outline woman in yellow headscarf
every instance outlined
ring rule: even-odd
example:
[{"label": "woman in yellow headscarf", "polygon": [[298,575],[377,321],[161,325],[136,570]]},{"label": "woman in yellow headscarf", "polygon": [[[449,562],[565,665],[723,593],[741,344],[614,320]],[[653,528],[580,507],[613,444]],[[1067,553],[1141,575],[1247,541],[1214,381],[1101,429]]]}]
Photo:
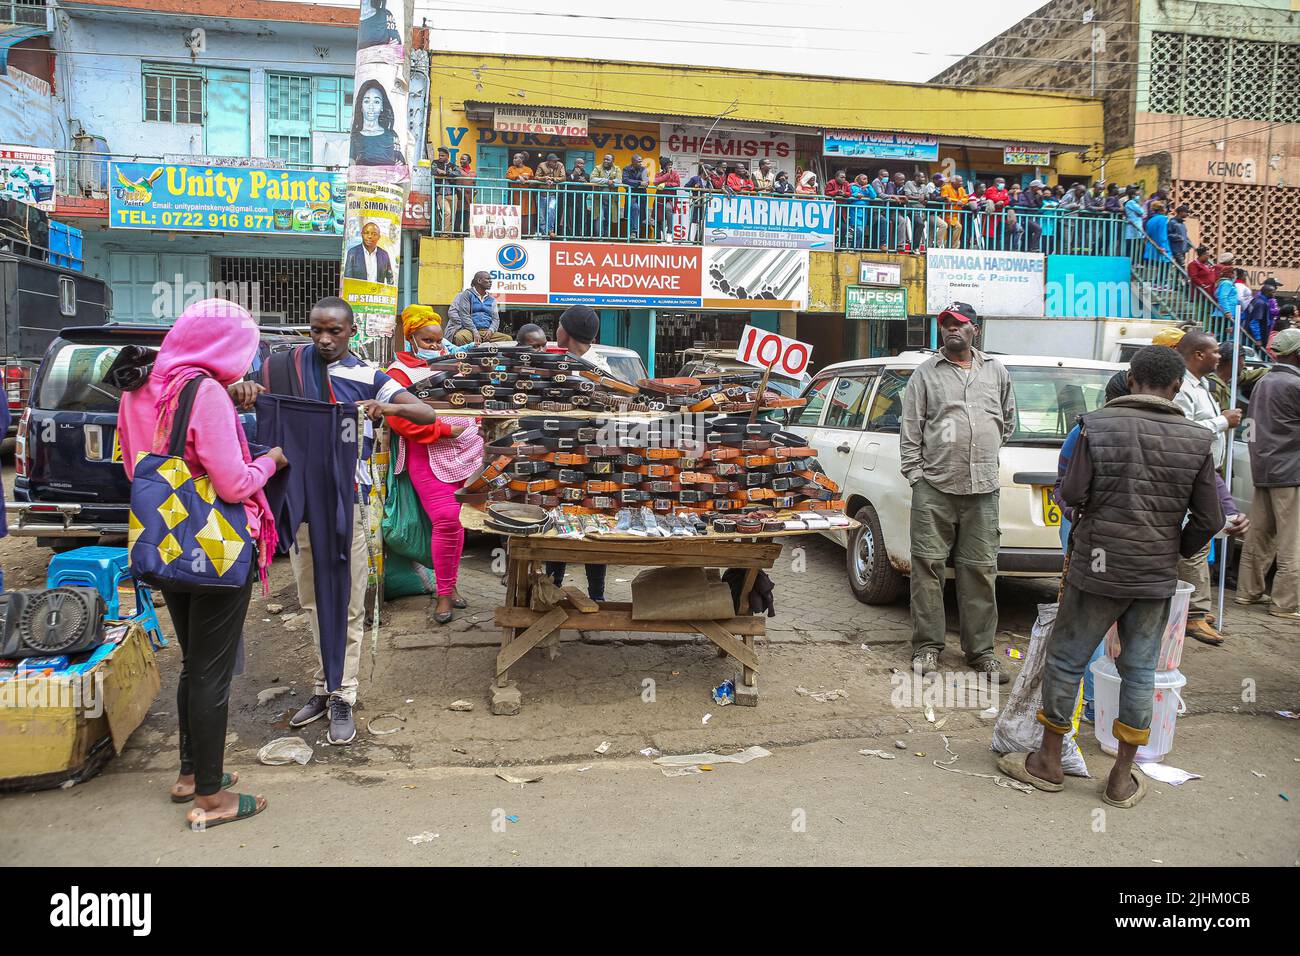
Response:
[{"label": "woman in yellow headscarf", "polygon": [[[405,471],[432,525],[431,555],[438,589],[430,613],[436,623],[446,624],[453,618],[453,608],[465,608],[467,604],[456,592],[458,572],[465,534],[459,520],[460,506],[453,495],[482,463],[484,444],[475,418],[440,416],[436,424],[421,426],[396,418],[387,419],[396,437],[393,453],[395,479]],[[387,374],[404,387],[414,386],[432,374],[428,363],[464,351],[467,347],[451,346],[444,340],[440,318],[430,305],[411,304],[401,314],[401,333],[411,351],[397,351]]]}]

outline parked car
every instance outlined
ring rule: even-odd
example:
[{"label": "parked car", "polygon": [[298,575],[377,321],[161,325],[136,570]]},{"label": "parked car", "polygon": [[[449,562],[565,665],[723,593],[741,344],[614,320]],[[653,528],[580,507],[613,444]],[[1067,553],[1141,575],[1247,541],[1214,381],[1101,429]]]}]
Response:
[{"label": "parked car", "polygon": [[[840,363],[821,370],[806,390],[807,406],[789,413],[788,426],[815,447],[825,472],[840,485],[849,513],[861,523],[860,530],[823,532],[845,546],[849,584],[857,600],[868,604],[888,603],[903,594],[910,569],[910,487],[900,472],[899,436],[905,389],[912,372],[935,353],[910,350],[899,355]],[[1063,565],[1059,537],[1060,511],[1050,499],[1060,447],[1078,415],[1103,405],[1106,382],[1122,365],[1083,359],[1003,355],[996,356],[1008,369],[1016,398],[1017,418],[1014,434],[1000,453],[999,495],[1001,534],[998,564],[999,574],[1029,577],[1059,575]]]},{"label": "parked car", "polygon": [[[35,537],[39,545],[61,550],[126,534],[130,492],[115,428],[121,392],[101,380],[122,347],[131,344],[157,348],[168,330],[165,326],[111,325],[63,329],[48,348],[36,374],[17,432],[13,501],[7,505],[10,535]],[[272,351],[303,343],[301,337],[272,331],[264,332],[253,372]],[[252,415],[244,417],[251,436]]]},{"label": "parked car", "polygon": [[0,252],[0,377],[3,381],[13,432],[28,401],[35,373],[49,345],[64,326],[102,324],[107,320],[111,305],[111,291],[104,280],[77,270],[10,252]]},{"label": "parked car", "polygon": [[593,352],[605,359],[615,377],[623,381],[634,384],[638,381],[647,377],[647,372],[640,355],[632,349],[596,343],[591,346]]},{"label": "parked car", "polygon": [[[722,372],[733,372],[738,371],[761,375],[762,370],[736,359],[734,350],[691,348],[683,353],[686,360],[677,375],[685,377],[695,377]],[[811,381],[811,376],[806,372],[797,378],[774,372],[769,376],[769,388],[787,397],[798,397]]]}]

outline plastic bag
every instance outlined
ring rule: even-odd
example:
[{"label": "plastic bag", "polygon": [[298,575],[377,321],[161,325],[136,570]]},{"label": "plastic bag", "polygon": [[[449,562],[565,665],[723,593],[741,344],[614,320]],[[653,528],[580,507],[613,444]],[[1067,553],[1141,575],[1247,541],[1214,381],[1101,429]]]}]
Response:
[{"label": "plastic bag", "polygon": [[384,510],[381,528],[383,540],[390,554],[405,558],[431,568],[433,564],[431,553],[432,528],[430,520],[421,503],[407,472],[395,474],[390,460],[388,475],[388,491],[384,504]]},{"label": "plastic bag", "polygon": [[384,595],[386,600],[409,596],[436,593],[436,580],[432,571],[427,567],[395,554],[388,554],[384,564]]},{"label": "plastic bag", "polygon": [[[1007,702],[999,714],[994,725],[991,750],[999,753],[1030,752],[1038,750],[1041,745],[1044,728],[1036,719],[1042,700],[1042,675],[1046,654],[1046,647],[1056,620],[1058,604],[1039,605],[1037,618],[1031,632],[1030,645],[1020,672],[1013,685]],[[1079,699],[1076,695],[1075,717],[1072,731],[1064,737],[1062,748],[1062,769],[1067,774],[1084,777],[1090,776],[1077,742]]]}]

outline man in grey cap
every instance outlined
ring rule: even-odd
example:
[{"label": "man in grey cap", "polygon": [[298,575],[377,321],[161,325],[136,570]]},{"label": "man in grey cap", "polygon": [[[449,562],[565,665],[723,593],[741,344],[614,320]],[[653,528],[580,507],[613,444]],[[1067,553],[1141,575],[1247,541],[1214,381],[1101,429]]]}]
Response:
[{"label": "man in grey cap", "polygon": [[949,555],[955,566],[962,648],[969,666],[1003,683],[1008,679],[993,651],[998,617],[995,590],[999,544],[999,451],[1015,430],[1015,400],[1007,369],[997,360],[973,348],[978,318],[970,304],[955,302],[938,315],[943,349],[918,367],[911,376],[904,394],[900,441],[901,471],[911,486],[910,537],[911,565],[911,610],[913,621],[913,668],[924,674],[936,672],[945,641],[946,622],[943,589]]},{"label": "man in grey cap", "polygon": [[[1254,491],[1249,530],[1240,565],[1235,603],[1246,605],[1271,601],[1269,615],[1300,622],[1300,329],[1287,329],[1278,333],[1272,342],[1277,361],[1255,386],[1249,404],[1250,417],[1246,423]],[[1265,592],[1265,576],[1275,557],[1277,568],[1270,598]]]}]

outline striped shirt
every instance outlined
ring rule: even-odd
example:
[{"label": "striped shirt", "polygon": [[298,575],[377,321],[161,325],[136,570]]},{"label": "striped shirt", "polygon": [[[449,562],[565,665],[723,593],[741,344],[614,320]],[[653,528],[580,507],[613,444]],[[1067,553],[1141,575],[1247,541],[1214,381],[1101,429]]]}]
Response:
[{"label": "striped shirt", "polygon": [[[406,390],[379,368],[348,353],[343,358],[327,366],[336,403],[358,403],[365,400],[375,400],[387,403]],[[374,445],[374,430],[372,422],[367,417],[364,422],[362,456],[357,462],[356,479],[359,485],[367,487],[372,484],[369,465]]]}]

